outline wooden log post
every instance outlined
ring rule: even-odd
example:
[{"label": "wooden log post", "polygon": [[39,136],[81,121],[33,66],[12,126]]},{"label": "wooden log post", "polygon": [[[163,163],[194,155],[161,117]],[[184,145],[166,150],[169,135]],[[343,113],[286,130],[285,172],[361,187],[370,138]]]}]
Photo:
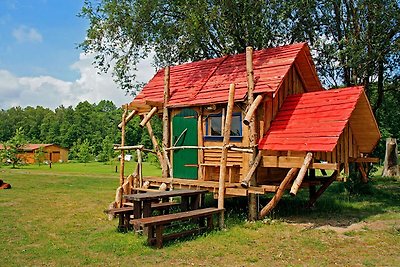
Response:
[{"label": "wooden log post", "polygon": [[394,138],[387,138],[386,141],[386,150],[385,154],[384,167],[382,175],[384,177],[391,177],[398,176],[400,175],[399,171],[398,160],[398,155],[397,140]]},{"label": "wooden log post", "polygon": [[[253,58],[253,47],[246,47],[246,66],[247,82],[248,96],[247,103],[248,107],[251,107],[254,101],[254,97],[253,93],[254,89],[254,81]],[[257,135],[256,131],[255,118],[256,108],[252,113],[252,115],[249,121],[249,135],[250,147],[254,149],[253,155],[250,160],[250,166],[252,165],[257,155],[256,146]],[[249,212],[248,217],[249,221],[253,221],[257,219],[257,201],[256,194],[249,193],[248,198],[249,208]],[[250,180],[251,185],[256,186],[256,173],[254,173]]]},{"label": "wooden log post", "polygon": [[[126,121],[127,110],[127,106],[125,104],[124,109],[122,116],[121,138],[121,146],[124,146],[125,144],[125,137],[126,125],[125,121]],[[123,191],[122,187],[124,183],[124,171],[125,155],[125,151],[123,150],[121,150],[120,167],[120,186]],[[119,208],[120,206],[121,208],[123,199],[122,198],[122,193],[120,197],[121,199],[116,203],[119,203]]]},{"label": "wooden log post", "polygon": [[361,179],[362,182],[364,183],[368,183],[368,176],[365,170],[364,166],[362,162],[358,163],[356,163],[359,171],[360,171]]},{"label": "wooden log post", "polygon": [[[125,125],[139,112],[136,110],[134,110],[128,114],[125,120]],[[118,126],[119,129],[123,128],[122,127],[122,123],[124,122],[121,122]]]},{"label": "wooden log post", "polygon": [[269,202],[260,212],[260,219],[264,218],[278,203],[282,197],[285,189],[286,189],[287,185],[292,181],[296,174],[298,170],[298,168],[291,168],[284,179],[279,186],[275,194],[271,200]]},{"label": "wooden log post", "polygon": [[142,151],[139,149],[136,150],[137,156],[137,172],[139,183],[139,187],[141,187],[143,186],[143,182],[142,167]]},{"label": "wooden log post", "polygon": [[340,172],[341,171],[335,170],[330,177],[326,179],[324,183],[320,186],[316,193],[311,197],[307,206],[309,207],[313,207],[314,206],[316,201],[325,191],[336,179]]},{"label": "wooden log post", "polygon": [[255,99],[254,101],[250,106],[243,121],[244,124],[246,125],[250,125],[251,118],[255,115],[255,112],[260,104],[262,103],[263,97],[262,95],[258,95]]},{"label": "wooden log post", "polygon": [[227,163],[228,145],[230,140],[230,136],[232,117],[233,108],[234,104],[235,84],[231,84],[229,91],[229,98],[227,107],[227,111],[224,130],[223,135],[223,147],[221,155],[221,163],[219,179],[218,202],[218,208],[222,210],[220,217],[219,224],[220,228],[224,228],[224,210],[223,212],[224,207],[225,187],[225,178],[227,174]]},{"label": "wooden log post", "polygon": [[307,172],[309,166],[312,160],[313,156],[314,155],[310,152],[308,152],[306,156],[299,172],[295,180],[294,181],[290,191],[290,195],[292,196],[296,196],[297,192],[300,187]]},{"label": "wooden log post", "polygon": [[165,166],[164,159],[163,157],[160,149],[156,138],[153,131],[150,120],[144,125],[146,125],[149,135],[153,145],[153,147],[159,160],[161,166]]},{"label": "wooden log post", "polygon": [[259,151],[249,171],[246,176],[241,182],[241,186],[245,188],[248,188],[250,179],[252,178],[261,160],[262,156],[262,155],[261,151]]},{"label": "wooden log post", "polygon": [[163,127],[163,131],[162,150],[164,158],[165,166],[162,166],[162,177],[164,178],[168,178],[169,174],[168,170],[170,170],[169,158],[166,150],[165,149],[169,147],[170,140],[169,113],[167,106],[168,103],[170,98],[170,68],[171,67],[167,66],[164,71],[164,87],[163,116],[162,123]]},{"label": "wooden log post", "polygon": [[140,127],[144,127],[150,120],[152,117],[157,111],[157,107],[153,107],[146,115],[140,123]]}]

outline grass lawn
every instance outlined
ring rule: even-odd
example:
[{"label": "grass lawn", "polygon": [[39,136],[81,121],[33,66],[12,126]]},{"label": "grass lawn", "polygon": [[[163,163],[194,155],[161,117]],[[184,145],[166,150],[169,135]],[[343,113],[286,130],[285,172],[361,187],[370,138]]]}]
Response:
[{"label": "grass lawn", "polygon": [[[0,178],[12,185],[12,190],[0,190],[0,266],[121,266],[168,266],[172,265],[221,266],[400,266],[400,179],[384,179],[376,176],[363,190],[363,194],[350,195],[339,182],[332,185],[317,203],[316,208],[311,211],[303,208],[307,198],[307,191],[301,191],[296,199],[286,195],[275,210],[266,220],[252,223],[245,222],[246,212],[245,198],[227,199],[227,229],[167,244],[162,250],[147,247],[145,238],[130,232],[124,234],[116,231],[117,220],[109,221],[103,211],[113,199],[118,182],[115,166],[98,163],[74,164],[54,164],[51,169],[47,166],[25,166],[19,169],[0,168]],[[147,164],[144,169],[144,175],[160,175],[160,170]],[[263,206],[268,199],[264,197],[259,200]],[[214,202],[210,197],[209,204],[214,206]],[[133,163],[128,168],[134,169]]]}]

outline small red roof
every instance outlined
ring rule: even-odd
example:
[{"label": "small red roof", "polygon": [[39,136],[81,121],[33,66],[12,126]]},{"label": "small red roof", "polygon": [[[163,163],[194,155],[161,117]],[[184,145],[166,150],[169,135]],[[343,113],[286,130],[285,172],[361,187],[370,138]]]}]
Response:
[{"label": "small red roof", "polygon": [[[52,145],[54,144],[26,144],[22,149],[25,151],[33,151],[40,148],[41,147],[47,147]],[[1,143],[0,145],[0,149],[4,149],[4,147]]]},{"label": "small red roof", "polygon": [[[243,101],[247,92],[246,63],[246,58],[245,53],[236,55],[226,56],[220,58],[200,61],[170,67],[170,100],[167,106],[174,107],[200,105],[223,103],[227,102],[230,83],[236,83],[235,101]],[[304,84],[307,91],[314,91],[321,90],[322,86],[317,76],[308,46],[305,42],[296,44],[273,48],[270,48],[253,52],[253,60],[255,83],[255,89],[254,93],[274,93],[280,86],[285,76],[291,67],[296,63],[303,79]],[[146,101],[163,102],[164,68],[153,77],[134,100],[131,105],[142,104]]]},{"label": "small red roof", "polygon": [[[362,87],[350,87],[348,88],[330,90],[292,95],[287,97],[267,133],[259,142],[259,149],[284,151],[288,150],[297,151],[333,151],[344,128],[349,121],[361,153],[370,153],[377,143],[380,137],[380,133],[373,115],[369,107],[369,103]],[[362,131],[368,129],[368,133]],[[358,118],[359,114],[363,115]]]}]

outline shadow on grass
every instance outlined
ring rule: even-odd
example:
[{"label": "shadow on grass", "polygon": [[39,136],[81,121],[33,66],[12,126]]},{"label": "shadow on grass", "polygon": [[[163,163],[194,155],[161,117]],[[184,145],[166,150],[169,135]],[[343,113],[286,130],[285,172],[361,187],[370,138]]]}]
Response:
[{"label": "shadow on grass", "polygon": [[[308,190],[301,190],[296,197],[291,197],[286,193],[275,208],[266,218],[272,219],[283,220],[290,223],[310,223],[316,226],[316,227],[326,225],[345,227],[357,222],[365,220],[372,216],[381,215],[392,212],[400,212],[400,179],[396,178],[388,178],[374,177],[367,185],[361,185],[351,193],[346,188],[345,184],[341,183],[335,183],[329,187],[327,191],[318,200],[314,208],[310,209],[306,207],[308,200]],[[247,218],[247,198],[233,198],[225,201],[228,227],[243,224]],[[260,209],[268,203],[273,194],[259,197]]]}]

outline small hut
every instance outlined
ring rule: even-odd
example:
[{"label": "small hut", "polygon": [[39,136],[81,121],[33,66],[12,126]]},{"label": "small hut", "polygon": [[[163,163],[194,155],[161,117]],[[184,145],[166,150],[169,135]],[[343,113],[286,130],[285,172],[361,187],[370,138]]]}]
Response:
[{"label": "small hut", "polygon": [[[325,91],[319,79],[307,43],[300,43],[291,45],[255,51],[248,47],[246,53],[184,64],[161,69],[157,73],[130,104],[123,106],[126,110],[122,123],[123,141],[119,150],[129,149],[124,142],[125,124],[136,114],[143,118],[141,125],[146,126],[153,141],[154,151],[158,156],[163,169],[163,177],[141,177],[141,182],[146,181],[155,186],[166,183],[175,188],[206,188],[222,201],[225,196],[249,196],[250,202],[251,219],[256,217],[255,194],[275,193],[270,203],[260,211],[259,215],[263,217],[276,205],[287,188],[294,196],[300,187],[310,188],[310,205],[318,198],[333,181],[342,180],[341,173],[348,174],[350,164],[357,164],[365,180],[367,179],[363,163],[376,160],[368,157],[381,137],[368,100],[362,87],[351,87]],[[161,148],[155,139],[149,119],[155,114],[163,117],[163,138]],[[332,171],[330,176],[317,177],[315,170]],[[125,178],[121,171],[121,184]]]},{"label": "small hut", "polygon": [[[68,161],[68,149],[59,146],[55,144],[26,144],[21,150],[18,155],[18,156],[23,162],[27,164],[31,164],[35,163],[35,155],[41,148],[43,153],[43,161],[49,161],[54,163],[59,162],[64,162]],[[3,145],[0,145],[0,150],[3,149]]]}]

